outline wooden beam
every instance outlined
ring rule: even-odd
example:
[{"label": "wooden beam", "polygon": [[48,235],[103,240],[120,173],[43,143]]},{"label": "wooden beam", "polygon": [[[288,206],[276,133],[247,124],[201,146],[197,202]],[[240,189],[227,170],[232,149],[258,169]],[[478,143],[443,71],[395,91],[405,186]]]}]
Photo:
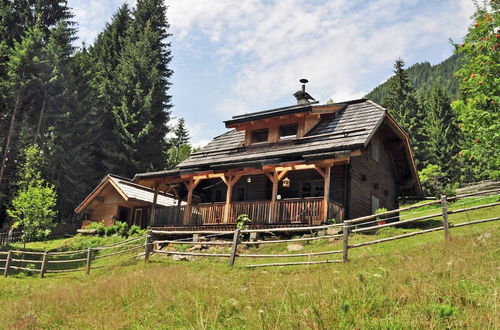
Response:
[{"label": "wooden beam", "polygon": [[150,216],[149,223],[150,226],[154,224],[155,218],[156,208],[158,193],[160,188],[160,184],[156,184],[154,190],[153,203],[152,203]]},{"label": "wooden beam", "polygon": [[241,178],[241,175],[234,175],[236,176],[228,177],[223,177],[223,180],[226,184],[227,188],[226,197],[226,201],[224,209],[223,222],[226,225],[229,221],[231,205],[232,193],[234,184]]},{"label": "wooden beam", "polygon": [[185,180],[184,183],[188,191],[187,199],[186,204],[184,215],[184,224],[189,224],[191,217],[192,202],[193,192],[197,185],[201,182],[202,178],[198,178],[196,179],[192,179],[187,182]]},{"label": "wooden beam", "polygon": [[330,197],[330,189],[331,171],[331,167],[326,167],[324,171],[324,189],[323,210],[322,216],[324,222],[328,219],[328,209]]},{"label": "wooden beam", "polygon": [[323,172],[323,170],[319,165],[315,165],[315,168],[318,173],[324,178],[326,178],[326,174],[324,170]]}]

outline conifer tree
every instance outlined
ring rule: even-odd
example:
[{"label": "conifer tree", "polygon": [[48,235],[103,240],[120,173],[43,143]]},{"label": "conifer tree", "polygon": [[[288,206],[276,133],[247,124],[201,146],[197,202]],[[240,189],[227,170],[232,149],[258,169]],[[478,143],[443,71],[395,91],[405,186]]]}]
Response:
[{"label": "conifer tree", "polygon": [[119,140],[119,153],[124,159],[120,162],[122,175],[131,176],[140,171],[159,170],[164,168],[166,159],[166,135],[168,131],[167,125],[170,115],[170,98],[167,94],[171,72],[168,66],[170,59],[170,52],[169,45],[162,40],[167,36],[168,25],[165,14],[166,8],[162,1],[152,0],[138,1],[133,15],[134,19],[124,43],[116,73],[116,77],[120,84],[116,87],[121,100],[113,109]]},{"label": "conifer tree", "polygon": [[121,84],[117,79],[116,71],[121,55],[127,33],[129,31],[132,20],[130,10],[125,3],[119,8],[105,28],[98,36],[94,44],[89,50],[89,55],[94,63],[90,68],[92,72],[90,78],[90,82],[96,102],[94,110],[94,114],[99,128],[95,137],[96,145],[96,157],[99,161],[95,169],[101,176],[110,172],[125,175],[121,170],[121,164],[127,161],[126,156],[121,152],[116,120],[113,114],[113,108],[120,103],[120,95],[117,87]]},{"label": "conifer tree", "polygon": [[425,143],[426,139],[424,127],[425,114],[418,104],[414,90],[408,78],[407,72],[404,68],[405,62],[401,59],[396,59],[394,66],[394,76],[389,79],[389,95],[383,100],[382,105],[387,109],[389,113],[408,134],[410,138],[411,145],[414,151],[417,168],[421,169],[424,165],[425,156]]},{"label": "conifer tree", "polygon": [[193,150],[189,142],[189,133],[186,127],[184,118],[180,118],[177,123],[173,131],[174,135],[168,142],[170,146],[167,153],[167,169],[173,169],[180,163],[189,157]]},{"label": "conifer tree", "polygon": [[474,21],[471,25],[462,45],[456,45],[456,52],[464,56],[463,67],[455,74],[459,80],[462,97],[451,105],[457,111],[465,139],[464,147],[460,154],[465,166],[468,170],[465,178],[468,182],[490,178],[495,179],[500,178],[500,158],[498,154],[500,147],[500,59],[499,51],[500,45],[500,5],[498,1],[491,0],[483,7],[478,7],[473,17]]},{"label": "conifer tree", "polygon": [[460,171],[457,159],[462,137],[458,125],[458,120],[456,112],[451,107],[451,101],[445,90],[439,86],[435,86],[430,96],[427,100],[424,105],[427,111],[426,129],[428,137],[427,152],[427,159],[429,163],[439,165],[444,174],[444,179],[448,182],[442,182],[443,185],[458,181]]}]

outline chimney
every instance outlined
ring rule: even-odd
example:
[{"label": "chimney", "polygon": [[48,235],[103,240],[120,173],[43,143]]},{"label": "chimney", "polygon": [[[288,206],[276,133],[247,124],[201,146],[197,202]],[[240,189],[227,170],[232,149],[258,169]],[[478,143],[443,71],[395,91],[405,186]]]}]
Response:
[{"label": "chimney", "polygon": [[311,103],[311,101],[315,101],[315,99],[309,94],[305,91],[305,84],[309,82],[308,81],[307,79],[299,79],[300,83],[302,83],[302,90],[300,90],[296,92],[293,94],[294,96],[297,100],[297,104],[299,105],[303,105]]}]

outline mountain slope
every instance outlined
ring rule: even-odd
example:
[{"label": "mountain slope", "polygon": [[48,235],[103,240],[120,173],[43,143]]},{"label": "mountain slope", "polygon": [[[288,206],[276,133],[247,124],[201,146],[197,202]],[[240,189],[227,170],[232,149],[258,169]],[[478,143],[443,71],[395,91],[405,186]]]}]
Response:
[{"label": "mountain slope", "polygon": [[[459,89],[458,82],[454,76],[454,73],[460,68],[460,56],[457,55],[453,55],[444,61],[438,64],[433,66],[428,62],[417,63],[408,68],[407,71],[419,98],[424,97],[429,94],[433,86],[438,85],[443,86],[452,99],[456,99],[459,94]],[[389,83],[390,79],[373,89],[366,97],[378,103],[383,105],[383,99],[388,93]]]}]

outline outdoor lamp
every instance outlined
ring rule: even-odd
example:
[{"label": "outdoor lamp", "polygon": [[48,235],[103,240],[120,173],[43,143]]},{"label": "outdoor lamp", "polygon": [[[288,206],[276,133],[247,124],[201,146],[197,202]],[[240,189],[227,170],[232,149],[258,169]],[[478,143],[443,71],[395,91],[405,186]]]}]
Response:
[{"label": "outdoor lamp", "polygon": [[290,187],[291,181],[287,176],[284,180],[283,178],[283,184],[282,182],[283,187]]}]

